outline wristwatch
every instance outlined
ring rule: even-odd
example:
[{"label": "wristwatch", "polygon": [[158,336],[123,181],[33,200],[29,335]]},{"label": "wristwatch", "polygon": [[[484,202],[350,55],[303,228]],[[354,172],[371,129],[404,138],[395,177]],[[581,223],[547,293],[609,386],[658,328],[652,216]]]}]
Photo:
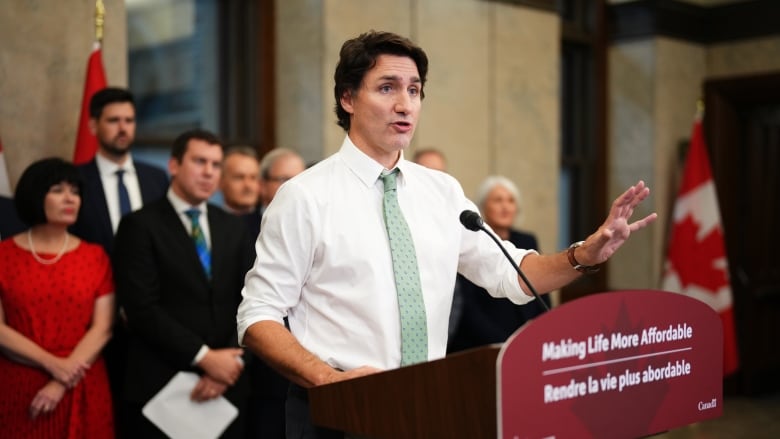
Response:
[{"label": "wristwatch", "polygon": [[589,266],[580,264],[576,259],[574,254],[576,248],[582,246],[584,243],[584,241],[579,241],[569,245],[567,253],[568,259],[573,268],[581,273],[586,274],[592,274],[598,272],[600,268],[598,265],[593,265]]}]

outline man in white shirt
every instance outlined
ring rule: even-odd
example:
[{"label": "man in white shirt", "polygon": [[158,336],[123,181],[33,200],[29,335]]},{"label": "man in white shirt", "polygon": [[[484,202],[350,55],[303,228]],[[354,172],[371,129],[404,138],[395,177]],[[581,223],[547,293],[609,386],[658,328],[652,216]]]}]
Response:
[{"label": "man in white shirt", "polygon": [[[499,249],[486,235],[466,230],[458,220],[462,210],[477,210],[454,178],[405,160],[402,151],[410,145],[420,113],[428,61],[424,51],[406,38],[391,33],[370,31],[344,43],[335,75],[335,93],[338,123],[348,132],[340,151],[284,184],[265,214],[256,246],[257,258],[246,279],[238,317],[239,340],[302,389],[357,377],[402,365],[402,329],[393,260],[383,213],[383,175],[397,168],[397,200],[413,241],[427,333],[427,352],[423,359],[432,360],[445,356],[449,314],[455,280],[458,272],[497,297],[505,297],[520,305],[533,298]],[[616,200],[605,223],[575,249],[576,267],[582,269],[605,262],[631,234],[654,220],[655,214],[629,224],[632,211],[650,192],[640,181]],[[567,284],[581,275],[564,252],[547,255],[508,246],[510,253],[537,289],[545,293]],[[288,437],[339,437],[309,425],[304,394],[292,387],[288,399]],[[289,333],[281,322],[286,315],[289,320]]]}]

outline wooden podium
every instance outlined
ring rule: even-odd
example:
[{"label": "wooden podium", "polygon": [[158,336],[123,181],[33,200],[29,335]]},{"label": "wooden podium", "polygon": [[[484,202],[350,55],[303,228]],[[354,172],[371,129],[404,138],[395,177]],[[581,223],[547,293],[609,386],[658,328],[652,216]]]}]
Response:
[{"label": "wooden podium", "polygon": [[366,438],[533,438],[556,437],[630,438],[645,436],[722,415],[722,328],[718,315],[702,302],[674,293],[644,290],[597,294],[571,302],[543,315],[521,328],[502,345],[492,345],[455,354],[442,359],[309,389],[311,417],[315,424]]},{"label": "wooden podium", "polygon": [[309,390],[309,397],[312,419],[315,424],[370,438],[495,438],[497,433],[496,396],[496,361],[501,347],[497,345],[454,354],[443,359],[406,367],[347,381],[316,387]]}]

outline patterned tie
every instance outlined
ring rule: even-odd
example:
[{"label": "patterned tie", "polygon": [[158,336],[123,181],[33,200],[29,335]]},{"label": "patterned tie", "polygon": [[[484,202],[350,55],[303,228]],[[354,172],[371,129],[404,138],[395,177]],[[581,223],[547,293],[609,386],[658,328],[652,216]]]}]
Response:
[{"label": "patterned tie", "polygon": [[427,361],[428,356],[428,343],[426,315],[421,289],[417,260],[414,245],[409,229],[398,204],[396,185],[396,178],[399,171],[396,167],[392,172],[381,176],[384,184],[384,217],[389,240],[399,306],[401,327],[402,354],[401,366]]},{"label": "patterned tie", "polygon": [[127,188],[124,183],[123,176],[126,171],[122,169],[116,170],[117,180],[118,192],[120,211],[120,217],[122,217],[131,211],[131,205]]},{"label": "patterned tie", "polygon": [[195,244],[195,246],[198,256],[206,274],[209,279],[211,278],[210,252],[207,245],[204,234],[199,222],[199,216],[201,213],[199,209],[192,208],[185,211],[185,213],[189,218],[192,224],[191,236]]}]

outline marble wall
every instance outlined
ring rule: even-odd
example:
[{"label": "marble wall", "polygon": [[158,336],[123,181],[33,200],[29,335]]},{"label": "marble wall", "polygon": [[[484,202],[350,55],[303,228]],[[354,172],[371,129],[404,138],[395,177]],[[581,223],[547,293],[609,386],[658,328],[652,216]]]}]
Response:
[{"label": "marble wall", "polygon": [[[19,0],[5,0],[0,11],[0,40],[3,48],[0,52],[0,134],[12,187],[25,167],[33,161],[46,156],[57,156],[68,159],[72,158],[85,78],[86,65],[94,40],[94,0],[83,0],[62,2]],[[103,50],[103,62],[109,84],[122,86],[127,84],[127,40],[125,7],[124,0],[104,0],[106,11]]]}]

